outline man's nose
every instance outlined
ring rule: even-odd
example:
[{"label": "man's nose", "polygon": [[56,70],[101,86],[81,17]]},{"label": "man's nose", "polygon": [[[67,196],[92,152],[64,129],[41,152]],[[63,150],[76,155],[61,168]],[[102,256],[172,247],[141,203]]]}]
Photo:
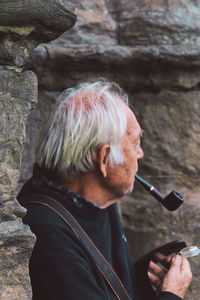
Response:
[{"label": "man's nose", "polygon": [[139,147],[138,155],[138,159],[142,159],[144,157],[144,153],[141,147]]}]

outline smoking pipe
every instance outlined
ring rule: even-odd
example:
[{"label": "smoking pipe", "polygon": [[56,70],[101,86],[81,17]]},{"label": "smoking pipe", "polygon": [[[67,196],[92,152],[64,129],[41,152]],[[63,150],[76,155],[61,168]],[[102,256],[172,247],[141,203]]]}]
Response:
[{"label": "smoking pipe", "polygon": [[138,182],[152,195],[166,208],[171,211],[173,211],[177,209],[184,201],[184,197],[174,190],[166,196],[164,197],[155,187],[138,175],[136,173],[135,177]]}]

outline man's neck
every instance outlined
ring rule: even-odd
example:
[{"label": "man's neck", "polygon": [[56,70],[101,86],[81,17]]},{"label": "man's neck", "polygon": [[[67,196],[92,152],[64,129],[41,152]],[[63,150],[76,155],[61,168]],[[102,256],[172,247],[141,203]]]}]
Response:
[{"label": "man's neck", "polygon": [[72,191],[80,195],[90,201],[96,204],[102,209],[103,209],[109,206],[119,200],[120,199],[112,199],[111,195],[109,195],[110,193],[104,189],[102,184],[101,183],[98,179],[98,175],[93,172],[87,172],[89,173],[80,174],[82,175],[78,177],[72,182],[68,182],[62,183],[63,186]]}]

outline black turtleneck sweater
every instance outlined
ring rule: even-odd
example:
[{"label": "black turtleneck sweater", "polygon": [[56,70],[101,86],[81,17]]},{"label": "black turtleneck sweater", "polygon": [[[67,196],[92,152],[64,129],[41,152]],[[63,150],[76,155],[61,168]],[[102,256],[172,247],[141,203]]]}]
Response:
[{"label": "black turtleneck sweater", "polygon": [[[36,242],[29,263],[30,275],[33,294],[33,300],[77,300],[81,299],[94,300],[116,300],[116,297],[102,275],[93,259],[89,257],[80,242],[72,231],[60,217],[53,211],[49,208],[40,204],[26,204],[27,213],[23,221],[30,226],[31,230],[36,236]],[[136,300],[148,300],[140,296],[140,292],[135,281],[135,277],[134,266],[123,231],[116,203],[105,209],[101,209],[96,205],[90,202],[84,198],[49,180],[35,166],[32,178],[25,184],[18,196],[18,200],[28,195],[41,194],[48,195],[54,198],[62,204],[73,215],[114,269],[123,283],[129,294],[131,299]],[[168,292],[163,292],[154,299],[161,300],[181,300],[178,296]],[[153,298],[148,297],[149,300]]]}]

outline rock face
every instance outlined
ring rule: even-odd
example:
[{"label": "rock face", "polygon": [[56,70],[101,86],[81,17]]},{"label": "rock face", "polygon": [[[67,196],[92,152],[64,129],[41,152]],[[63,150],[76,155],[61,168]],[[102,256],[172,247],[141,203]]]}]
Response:
[{"label": "rock face", "polygon": [[[42,41],[47,41],[58,36],[64,31],[70,28],[75,22],[76,18],[70,3],[66,1],[52,1],[44,0],[35,2],[33,1],[6,1],[2,0],[0,12],[0,104],[1,117],[0,122],[0,129],[1,133],[0,140],[0,279],[0,300],[27,300],[31,299],[31,291],[28,273],[28,260],[35,241],[34,237],[29,228],[22,224],[21,219],[25,211],[18,203],[15,198],[17,194],[22,154],[26,137],[26,123],[28,115],[35,105],[38,97],[38,82],[36,74],[33,71],[25,69],[25,65],[28,66],[29,53]],[[45,6],[49,10],[41,10]],[[41,29],[42,34],[39,33]]]},{"label": "rock face", "polygon": [[[173,188],[185,196],[185,204],[174,212],[169,212],[163,207],[136,182],[133,194],[122,199],[120,206],[124,226],[132,252],[136,258],[147,252],[155,247],[175,239],[184,239],[188,245],[199,245],[200,231],[198,207],[200,207],[199,161],[200,131],[200,52],[199,41],[200,23],[199,19],[200,5],[196,0],[132,0],[93,1],[87,0],[81,1],[73,0],[78,18],[75,27],[52,42],[39,45],[32,54],[32,68],[37,73],[39,80],[39,102],[36,110],[29,116],[28,129],[28,138],[21,173],[21,184],[31,173],[34,154],[31,150],[33,146],[44,116],[47,118],[56,97],[63,89],[76,85],[79,81],[94,81],[101,77],[118,82],[129,94],[131,103],[137,111],[137,116],[144,131],[144,137],[142,141],[145,157],[140,163],[139,174],[152,183],[166,196]],[[198,282],[199,272],[199,259],[194,257],[191,261],[194,278],[185,299],[195,300],[199,299],[200,290]]]},{"label": "rock face", "polygon": [[30,291],[27,273],[27,263],[34,240],[32,235],[29,230],[22,224],[21,220],[24,210],[20,207],[15,199],[16,191],[20,173],[20,165],[22,152],[25,139],[25,123],[28,113],[33,107],[37,100],[37,79],[35,74],[31,71],[22,71],[18,69],[13,70],[4,68],[0,70],[0,80],[1,84],[0,99],[1,122],[0,124],[1,134],[0,143],[1,147],[0,156],[0,165],[1,163],[0,178],[1,201],[0,212],[1,217],[0,226],[0,238],[1,242],[0,246],[1,250],[0,258],[1,272],[1,286],[0,299],[28,299],[26,296]]}]

